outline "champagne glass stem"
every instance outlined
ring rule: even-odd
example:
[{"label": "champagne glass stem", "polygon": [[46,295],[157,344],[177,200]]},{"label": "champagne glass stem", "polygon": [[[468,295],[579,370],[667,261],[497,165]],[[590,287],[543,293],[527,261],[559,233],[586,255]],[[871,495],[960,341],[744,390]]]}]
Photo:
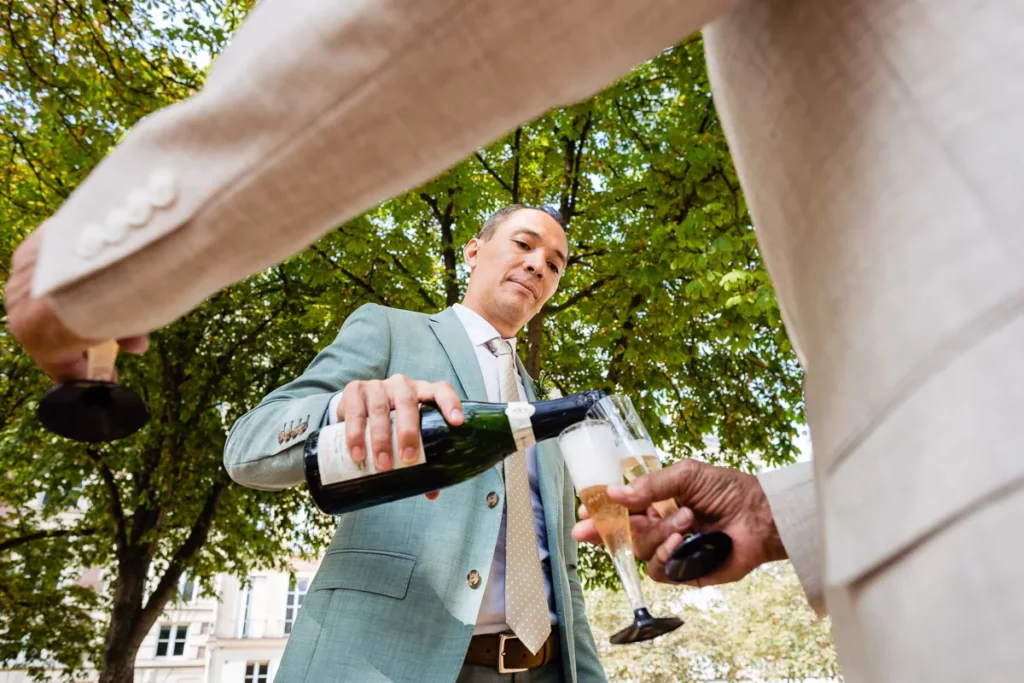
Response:
[{"label": "champagne glass stem", "polygon": [[91,380],[108,382],[113,380],[115,363],[119,348],[118,342],[110,340],[89,348],[87,352],[87,379]]},{"label": "champagne glass stem", "polygon": [[642,592],[641,582],[634,556],[629,546],[619,549],[612,554],[613,563],[625,591],[631,607],[634,612],[640,609],[646,609],[647,605]]}]

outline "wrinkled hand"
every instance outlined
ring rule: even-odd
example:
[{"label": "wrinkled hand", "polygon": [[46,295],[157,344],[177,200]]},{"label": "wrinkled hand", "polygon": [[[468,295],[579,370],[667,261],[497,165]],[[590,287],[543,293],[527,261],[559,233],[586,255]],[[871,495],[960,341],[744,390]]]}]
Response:
[{"label": "wrinkled hand", "polygon": [[[656,581],[672,583],[665,575],[664,566],[672,552],[684,539],[684,534],[715,530],[725,531],[733,540],[733,551],[723,567],[691,584],[712,585],[740,580],[760,564],[786,558],[767,499],[756,477],[733,469],[714,466],[688,459],[639,478],[626,487],[609,486],[608,498],[629,508],[635,556],[648,562],[647,574]],[[573,535],[578,541],[600,544],[601,539],[582,505],[579,514],[584,519],[573,528]],[[672,498],[681,510],[663,521],[652,506],[654,502]]]},{"label": "wrinkled hand", "polygon": [[[420,425],[419,404],[426,402],[435,403],[450,425],[461,425],[464,419],[460,399],[450,384],[444,382],[432,383],[416,380],[397,374],[385,380],[353,381],[346,385],[337,409],[337,420],[345,422],[347,448],[353,462],[359,463],[365,460],[365,429],[369,423],[369,441],[376,469],[383,472],[393,469],[395,455],[392,451],[390,412],[394,409],[398,449],[402,462],[411,463],[417,459],[420,445]],[[431,499],[437,498],[437,491],[426,495]]]},{"label": "wrinkled hand", "polygon": [[[37,229],[23,241],[12,256],[10,273],[4,294],[9,327],[12,335],[23,347],[37,365],[53,380],[86,378],[86,350],[104,340],[87,339],[80,337],[65,327],[56,314],[52,298],[48,296],[32,298],[31,286],[41,242],[41,232]],[[133,354],[144,353],[149,343],[145,335],[118,340],[121,350]]]}]

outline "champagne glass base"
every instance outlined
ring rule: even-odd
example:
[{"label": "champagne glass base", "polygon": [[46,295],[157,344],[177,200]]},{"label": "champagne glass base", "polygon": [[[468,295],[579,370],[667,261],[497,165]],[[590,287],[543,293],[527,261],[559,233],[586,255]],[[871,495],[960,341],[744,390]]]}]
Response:
[{"label": "champagne glass base", "polygon": [[108,442],[129,436],[143,427],[149,419],[149,410],[145,403],[134,391],[116,383],[91,380],[71,380],[54,386],[44,395],[37,409],[37,415],[44,427],[54,433],[76,441],[91,443]]},{"label": "champagne glass base", "polygon": [[715,531],[695,534],[685,539],[672,553],[665,565],[665,573],[668,578],[677,582],[686,582],[695,580],[712,573],[723,565],[731,554],[733,545],[731,537],[721,531]]},{"label": "champagne glass base", "polygon": [[610,643],[617,645],[647,641],[678,629],[684,623],[682,619],[672,617],[666,618],[654,618],[644,607],[634,612],[635,619],[633,624],[617,632],[610,637]]}]

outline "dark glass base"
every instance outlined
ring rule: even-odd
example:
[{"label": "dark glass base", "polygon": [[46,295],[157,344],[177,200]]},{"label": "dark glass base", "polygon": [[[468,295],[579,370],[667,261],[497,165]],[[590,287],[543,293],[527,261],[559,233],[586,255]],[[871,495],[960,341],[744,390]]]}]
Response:
[{"label": "dark glass base", "polygon": [[723,565],[731,554],[733,545],[731,537],[720,530],[695,534],[687,538],[672,553],[665,565],[665,574],[669,579],[679,582],[688,582],[710,574]]},{"label": "dark glass base", "polygon": [[643,608],[635,611],[635,619],[633,624],[617,632],[610,637],[610,643],[617,645],[647,641],[678,629],[684,623],[682,619],[672,617],[664,618],[654,618],[647,609]]},{"label": "dark glass base", "polygon": [[54,386],[44,395],[37,409],[37,415],[45,428],[54,433],[76,441],[94,443],[113,441],[131,435],[143,427],[149,419],[149,408],[134,391],[116,383],[90,380],[71,380]]}]

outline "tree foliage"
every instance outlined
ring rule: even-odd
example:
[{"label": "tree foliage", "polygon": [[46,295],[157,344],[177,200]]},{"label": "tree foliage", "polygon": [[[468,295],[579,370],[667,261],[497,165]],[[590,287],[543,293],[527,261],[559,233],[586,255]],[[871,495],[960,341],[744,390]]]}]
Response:
[{"label": "tree foliage", "polygon": [[623,593],[613,588],[596,588],[587,596],[588,614],[608,678],[619,683],[680,683],[748,681],[841,681],[839,667],[828,618],[818,620],[808,605],[794,571],[788,562],[764,566],[740,582],[718,588],[682,588],[646,581],[643,586],[653,615],[672,614],[682,617],[686,623],[677,631],[650,642],[626,647],[609,645],[608,637],[629,622],[630,609]]},{"label": "tree foliage", "polygon": [[[303,489],[268,495],[243,489],[228,481],[219,462],[227,427],[269,390],[297,375],[355,308],[368,301],[425,312],[460,301],[468,276],[459,251],[491,211],[510,202],[557,205],[567,222],[572,256],[558,294],[521,335],[527,365],[546,390],[573,391],[595,386],[632,394],[659,444],[674,455],[703,454],[706,436],[716,437],[720,461],[749,469],[751,452],[770,464],[789,461],[802,409],[799,369],[784,332],[709,91],[699,35],[648,62],[594,98],[523,125],[428,183],[338,227],[305,252],[214,297],[183,320],[157,333],[145,358],[121,358],[121,378],[147,399],[154,418],[140,435],[93,449],[54,438],[40,430],[33,411],[47,384],[5,333],[0,334],[0,463],[8,474],[0,482],[0,661],[17,655],[62,664],[71,677],[86,658],[102,664],[104,681],[128,681],[136,646],[172,597],[178,577],[187,569],[201,580],[223,570],[244,576],[254,564],[280,564],[293,542],[315,553],[333,522],[312,510]],[[156,109],[187,97],[201,87],[209,59],[220,51],[252,3],[247,0],[120,0],[114,2],[28,0],[0,5],[2,77],[0,84],[0,269],[20,240],[49,216],[136,121]],[[584,577],[595,585],[613,576],[603,554],[584,551]],[[82,567],[102,567],[110,580],[101,592],[74,582]],[[78,513],[66,512],[70,498],[78,499]]]},{"label": "tree foliage", "polygon": [[[155,334],[145,358],[121,358],[120,377],[143,396],[153,414],[149,425],[137,435],[114,444],[90,448],[51,436],[40,428],[33,411],[47,384],[5,334],[0,342],[4,383],[0,389],[0,459],[7,474],[0,482],[0,661],[23,657],[40,665],[59,664],[70,678],[81,670],[84,657],[102,666],[101,681],[129,681],[138,645],[172,598],[184,570],[211,587],[213,575],[226,570],[244,577],[254,564],[282,565],[291,545],[315,549],[323,542],[331,520],[312,514],[303,490],[266,495],[231,484],[220,462],[227,426],[271,389],[299,372],[319,344],[320,325],[311,325],[305,315],[305,300],[321,292],[307,285],[301,262],[273,269],[216,296],[187,318]],[[155,3],[12,3],[0,8],[5,30],[2,111],[3,195],[0,206],[4,266],[16,244],[51,213],[136,120],[154,109],[189,95],[202,81],[203,71],[192,58],[202,50],[220,47],[242,5],[159,5]],[[108,588],[101,592],[75,583],[83,568],[102,567]]]}]

